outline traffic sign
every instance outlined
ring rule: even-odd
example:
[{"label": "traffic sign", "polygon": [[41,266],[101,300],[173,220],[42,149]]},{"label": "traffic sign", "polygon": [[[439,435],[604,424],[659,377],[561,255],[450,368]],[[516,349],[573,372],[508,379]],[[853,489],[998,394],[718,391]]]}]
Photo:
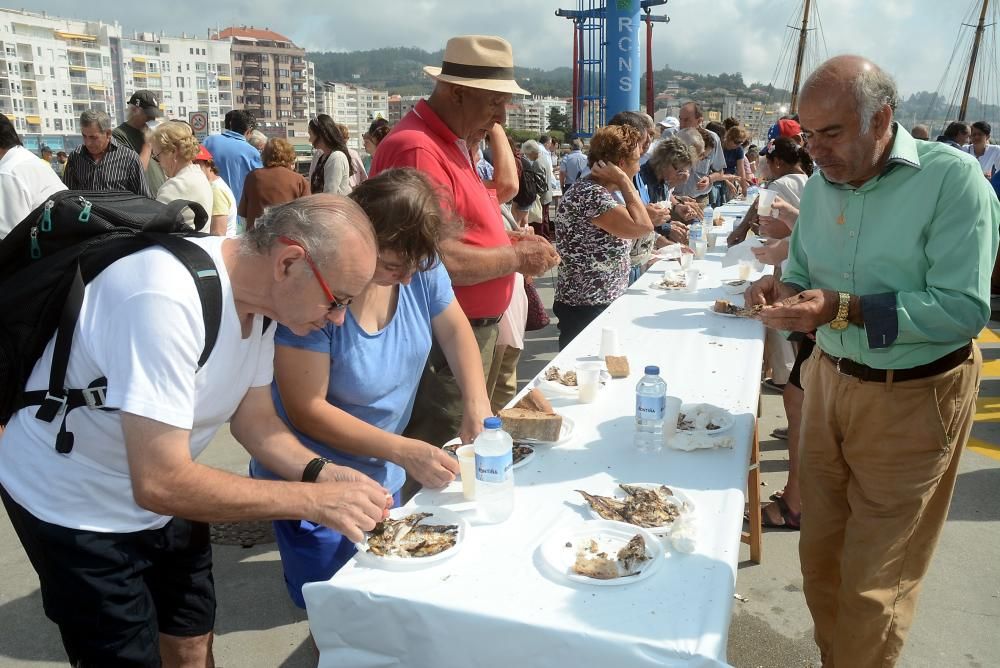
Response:
[{"label": "traffic sign", "polygon": [[189,115],[189,121],[193,131],[197,135],[207,135],[208,131],[208,114],[204,112],[191,112]]}]

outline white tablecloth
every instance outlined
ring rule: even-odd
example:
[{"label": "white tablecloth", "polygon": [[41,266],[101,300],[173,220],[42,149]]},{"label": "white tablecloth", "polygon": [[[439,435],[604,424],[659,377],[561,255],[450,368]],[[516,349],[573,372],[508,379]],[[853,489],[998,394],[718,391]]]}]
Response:
[{"label": "white tablecloth", "polygon": [[[593,404],[577,404],[568,399],[553,400],[558,411],[575,422],[572,440],[556,447],[537,447],[535,460],[516,471],[515,512],[501,525],[474,525],[454,558],[420,571],[392,572],[349,564],[329,581],[304,587],[312,633],[321,652],[320,666],[338,667],[597,666],[724,666],[737,568],[748,462],[759,390],[764,328],[756,321],[724,317],[708,312],[714,299],[724,297],[719,280],[736,277],[736,268],[721,269],[719,250],[692,264],[704,273],[696,294],[666,292],[648,287],[662,278],[664,262],[657,263],[553,361],[569,369],[577,360],[597,355],[602,327],[615,327],[631,367],[631,377],[609,381]],[[611,492],[617,482],[662,482],[687,492],[697,507],[698,547],[692,555],[670,551],[656,574],[635,584],[602,587],[570,583],[543,567],[537,545],[555,530],[591,519],[576,489]],[[719,405],[734,413],[733,449],[640,453],[633,447],[635,386],[646,364],[658,364],[671,396]],[[420,492],[410,504],[463,508],[460,482],[443,490]]]}]

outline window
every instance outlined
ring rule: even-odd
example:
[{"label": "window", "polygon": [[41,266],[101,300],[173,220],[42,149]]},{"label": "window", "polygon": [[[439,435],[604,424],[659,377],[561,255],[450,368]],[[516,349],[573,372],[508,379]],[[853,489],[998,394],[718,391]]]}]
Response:
[{"label": "window", "polygon": [[287,77],[291,74],[290,73],[288,69],[279,69],[278,72],[279,76],[283,77]]},{"label": "window", "polygon": [[42,49],[41,47],[37,47],[37,54],[40,58],[42,55]]},{"label": "window", "polygon": [[194,50],[193,48],[189,48],[189,53],[190,55],[194,55]]},{"label": "window", "polygon": [[63,123],[62,119],[54,119],[53,124],[53,129],[56,131],[62,131],[63,129]]},{"label": "window", "polygon": [[243,72],[243,68],[239,67],[234,67],[234,75],[241,76]]},{"label": "window", "polygon": [[186,63],[186,71],[190,71],[190,63]]},{"label": "window", "polygon": [[198,77],[196,80],[196,86],[198,90],[202,90],[207,89],[208,85],[207,84],[207,79],[204,77]]},{"label": "window", "polygon": [[184,86],[184,77],[176,77],[176,87],[181,88],[185,87]]},{"label": "window", "polygon": [[271,86],[270,82],[265,82],[267,81],[263,82],[262,83],[262,88],[265,89],[269,90],[271,87]]},{"label": "window", "polygon": [[184,102],[184,93],[185,92],[181,91],[179,93],[179,102]]}]

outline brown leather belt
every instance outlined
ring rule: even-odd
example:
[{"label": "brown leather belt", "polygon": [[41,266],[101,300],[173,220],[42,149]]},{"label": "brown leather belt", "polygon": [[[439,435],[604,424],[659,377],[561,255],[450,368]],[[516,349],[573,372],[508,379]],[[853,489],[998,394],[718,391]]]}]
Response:
[{"label": "brown leather belt", "polygon": [[[906,369],[895,369],[892,376],[893,382],[901,382],[926,378],[946,372],[956,367],[968,358],[972,350],[971,340],[968,344],[929,363]],[[833,363],[840,374],[854,377],[866,382],[887,382],[887,370],[873,368],[856,362],[847,358],[838,358],[821,351],[822,355]]]},{"label": "brown leather belt", "polygon": [[482,318],[470,318],[469,321],[470,325],[474,328],[478,328],[490,326],[498,323],[503,316],[496,316],[498,317]]}]

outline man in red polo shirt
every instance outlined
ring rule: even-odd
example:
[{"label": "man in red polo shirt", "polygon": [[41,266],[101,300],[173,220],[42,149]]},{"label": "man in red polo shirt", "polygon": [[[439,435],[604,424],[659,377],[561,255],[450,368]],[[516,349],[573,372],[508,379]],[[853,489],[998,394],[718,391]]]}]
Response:
[{"label": "man in red polo shirt", "polygon": [[[370,172],[372,176],[392,167],[413,167],[421,170],[446,190],[452,201],[447,203],[464,225],[462,237],[441,243],[442,258],[450,274],[457,299],[472,326],[481,351],[484,375],[488,376],[497,334],[497,323],[509,304],[516,272],[535,277],[558,264],[558,255],[547,241],[531,234],[513,239],[506,232],[495,196],[485,188],[470,158],[470,143],[486,134],[494,147],[509,146],[502,128],[513,93],[528,94],[513,80],[513,59],[510,44],[499,37],[465,36],[453,38],[447,43],[442,68],[425,67],[425,71],[437,81],[431,96],[414,107],[379,145]],[[420,386],[406,435],[440,445],[458,434],[462,413],[460,386],[474,379],[454,378],[441,348],[435,341]]]}]

